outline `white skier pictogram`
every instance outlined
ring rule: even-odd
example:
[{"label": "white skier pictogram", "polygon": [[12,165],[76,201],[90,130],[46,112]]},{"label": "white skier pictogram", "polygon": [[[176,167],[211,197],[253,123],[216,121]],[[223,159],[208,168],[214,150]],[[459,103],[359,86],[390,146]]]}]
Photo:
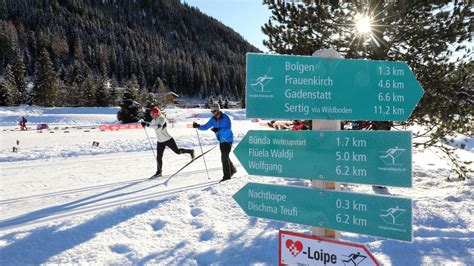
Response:
[{"label": "white skier pictogram", "polygon": [[378,157],[386,164],[389,165],[396,165],[396,160],[404,151],[405,153],[405,149],[401,149],[396,146],[395,148],[391,148],[386,151],[382,152],[384,155]]},{"label": "white skier pictogram", "polygon": [[257,78],[255,83],[250,86],[257,92],[266,92],[264,89],[267,84],[273,79],[273,77],[269,77],[266,75]]},{"label": "white skier pictogram", "polygon": [[390,208],[386,210],[382,210],[380,211],[384,213],[379,215],[387,224],[398,225],[402,225],[396,223],[396,219],[406,211],[405,209],[402,209],[397,206],[394,208]]}]

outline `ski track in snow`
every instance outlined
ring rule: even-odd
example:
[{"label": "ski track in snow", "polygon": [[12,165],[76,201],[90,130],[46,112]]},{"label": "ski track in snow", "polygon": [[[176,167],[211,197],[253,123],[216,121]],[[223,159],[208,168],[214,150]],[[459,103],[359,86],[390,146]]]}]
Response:
[{"label": "ski track in snow", "polygon": [[[205,156],[210,176],[208,180],[203,160],[198,160],[170,180],[166,178],[190,160],[187,155],[177,155],[167,149],[164,156],[164,179],[146,180],[156,169],[152,151],[143,129],[100,131],[97,125],[115,122],[116,108],[41,108],[20,106],[0,109],[0,183],[0,265],[51,264],[140,265],[149,264],[172,265],[277,265],[278,229],[310,234],[310,227],[246,216],[231,196],[248,182],[302,186],[309,186],[309,180],[248,176],[232,153],[231,157],[238,170],[234,179],[215,185],[222,176],[220,153],[217,148]],[[474,212],[473,179],[447,183],[451,165],[435,150],[413,150],[413,188],[389,188],[389,195],[412,198],[414,241],[410,243],[342,232],[342,240],[365,244],[383,265],[474,265]],[[179,121],[169,129],[179,146],[200,151],[195,131],[187,126],[194,121],[205,123],[210,116],[208,110],[190,109],[168,109],[168,117]],[[236,140],[235,146],[249,129],[268,129],[246,119],[244,110],[231,110]],[[36,123],[46,122],[59,130],[37,132],[33,130],[20,132],[14,128],[20,115],[27,115],[29,127],[34,128]],[[474,160],[473,138],[458,137],[453,145],[463,145],[467,148],[459,153],[465,160]],[[204,151],[217,144],[212,131],[199,132]],[[372,186],[345,184],[341,190],[373,194]],[[155,140],[153,130],[146,129],[153,143]],[[18,153],[11,152],[18,139]],[[99,141],[99,147],[92,147],[91,141]],[[68,134],[61,129],[67,127]]]}]

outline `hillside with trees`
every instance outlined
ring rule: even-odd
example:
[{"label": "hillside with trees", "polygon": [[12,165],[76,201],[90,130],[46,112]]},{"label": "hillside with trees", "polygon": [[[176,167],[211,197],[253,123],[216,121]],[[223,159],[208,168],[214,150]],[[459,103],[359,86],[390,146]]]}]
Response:
[{"label": "hillside with trees", "polygon": [[[104,0],[0,0],[0,77],[1,105],[14,105],[27,103],[45,106],[102,106],[117,105],[117,95],[124,92],[116,90],[128,83],[137,84],[136,96],[141,99],[146,99],[149,92],[156,92],[160,86],[180,95],[205,98],[218,95],[239,100],[243,95],[245,71],[245,53],[258,51],[231,29],[193,7],[183,4],[178,0],[146,0],[126,1]],[[26,86],[29,80],[35,85],[30,91]]]}]

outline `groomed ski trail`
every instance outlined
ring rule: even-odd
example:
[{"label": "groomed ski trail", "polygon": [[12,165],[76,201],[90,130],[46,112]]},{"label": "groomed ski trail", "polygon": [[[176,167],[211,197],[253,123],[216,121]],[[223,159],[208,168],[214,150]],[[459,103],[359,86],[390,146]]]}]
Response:
[{"label": "groomed ski trail", "polygon": [[[172,187],[166,187],[164,178],[158,178],[151,182],[147,182],[147,178],[126,182],[121,182],[113,184],[108,184],[112,189],[96,194],[83,197],[64,204],[48,207],[18,216],[0,221],[0,231],[19,228],[30,225],[35,225],[68,217],[72,215],[91,213],[114,208],[119,206],[136,203],[149,200],[156,200],[163,199],[181,192],[204,189],[218,183],[218,180],[207,181],[207,178],[202,178],[205,182],[188,185]],[[198,170],[196,171],[182,172],[182,176],[196,175],[205,177],[205,170]],[[133,194],[142,192],[148,190],[159,188],[164,187],[159,191],[148,193],[142,193],[133,197]],[[113,193],[122,190],[126,189],[136,187],[133,191],[126,191],[115,194]],[[22,204],[26,204],[33,197],[24,197]],[[211,171],[218,171],[221,169],[217,167]],[[119,187],[113,187],[117,185],[123,185]],[[57,193],[68,193],[65,191]],[[146,185],[141,188],[140,185]]]},{"label": "groomed ski trail", "polygon": [[[140,182],[150,180],[149,178],[138,178],[140,179],[135,179],[127,181],[109,183],[95,186],[91,186],[74,189],[53,192],[33,195],[29,196],[8,199],[4,200],[0,200],[0,206],[5,204],[17,202],[24,204],[24,201],[42,198],[58,196],[67,195],[73,193],[84,192],[88,192],[104,188],[110,188],[121,185],[125,185],[137,182]],[[192,174],[198,174],[205,173],[205,170],[192,170],[179,173],[175,176],[184,176]],[[209,171],[217,171],[221,169],[220,167],[215,167],[213,168],[209,168]],[[166,179],[166,177],[157,178],[152,180],[158,181],[162,181]]]}]

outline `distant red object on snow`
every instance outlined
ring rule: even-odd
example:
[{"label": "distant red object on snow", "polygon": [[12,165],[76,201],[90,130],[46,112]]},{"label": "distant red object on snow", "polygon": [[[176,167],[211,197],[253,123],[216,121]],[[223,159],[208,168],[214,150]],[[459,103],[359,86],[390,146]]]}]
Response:
[{"label": "distant red object on snow", "polygon": [[45,123],[41,123],[37,125],[36,129],[39,130],[47,129],[50,127]]}]

